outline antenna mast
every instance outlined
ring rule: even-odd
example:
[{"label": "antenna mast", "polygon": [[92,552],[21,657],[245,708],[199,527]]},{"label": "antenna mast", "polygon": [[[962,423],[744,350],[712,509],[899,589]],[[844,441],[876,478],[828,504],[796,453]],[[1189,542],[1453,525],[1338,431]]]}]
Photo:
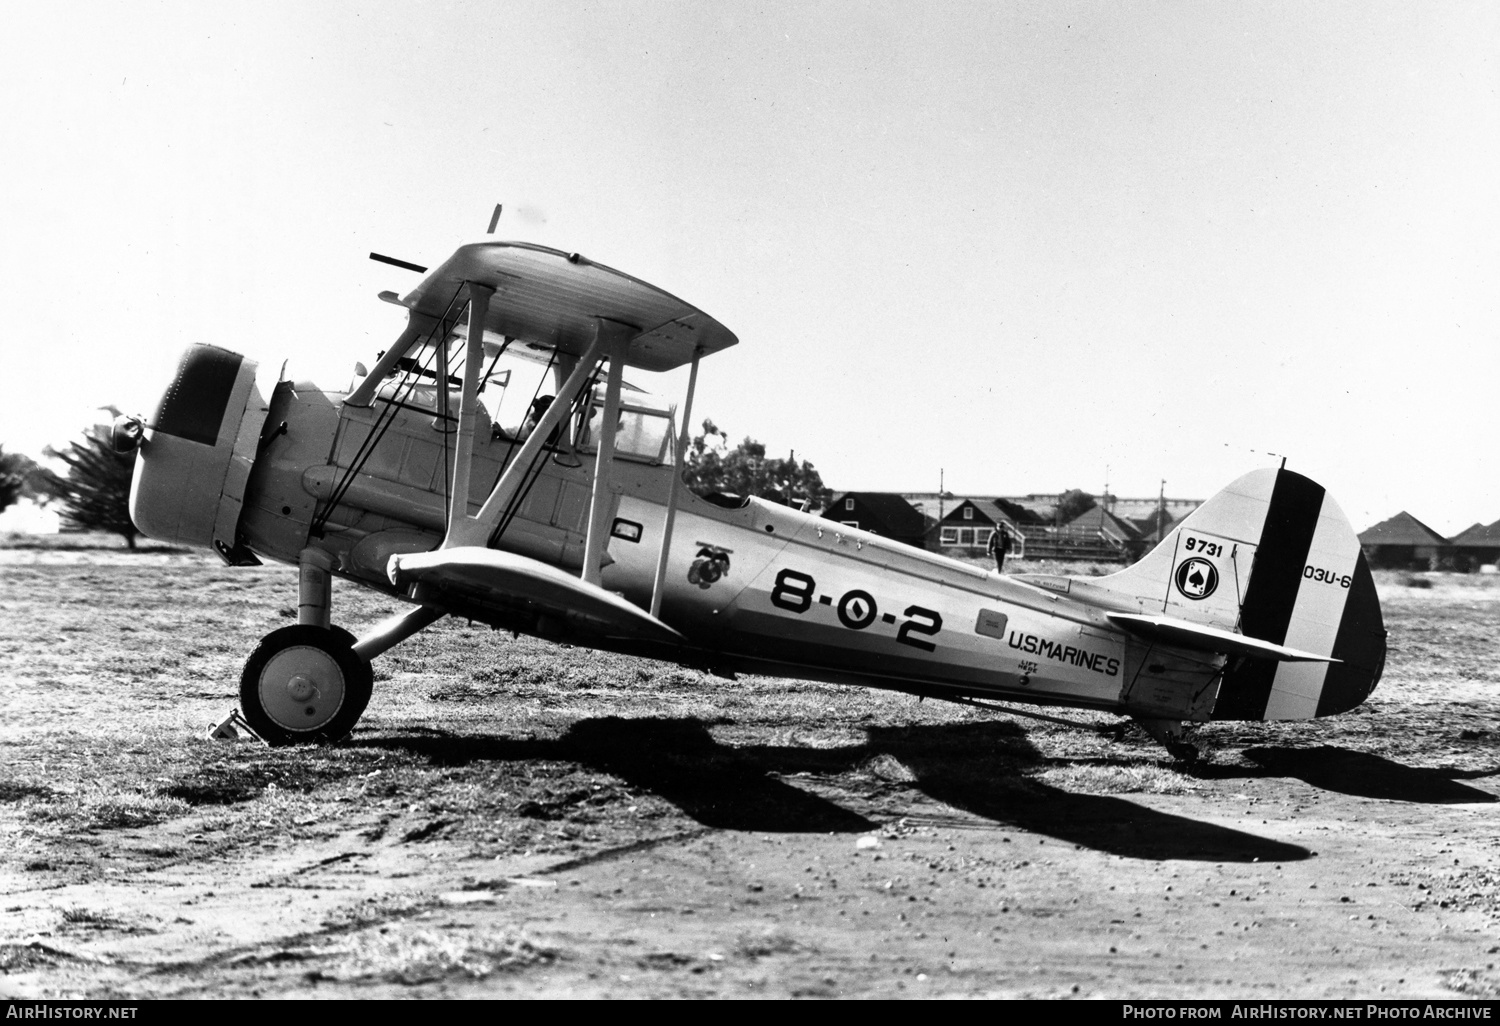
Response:
[{"label": "antenna mast", "polygon": [[1165,513],[1164,490],[1165,480],[1161,479],[1160,485],[1157,524],[1156,535],[1158,544],[1162,541],[1163,537]]}]

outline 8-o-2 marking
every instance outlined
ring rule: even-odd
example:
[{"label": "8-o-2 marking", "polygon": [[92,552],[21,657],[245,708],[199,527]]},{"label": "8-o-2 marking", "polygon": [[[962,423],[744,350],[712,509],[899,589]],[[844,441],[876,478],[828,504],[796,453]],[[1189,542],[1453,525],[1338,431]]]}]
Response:
[{"label": "8-o-2 marking", "polygon": [[[770,597],[771,604],[798,615],[808,612],[813,605],[816,582],[810,575],[787,568],[778,572]],[[890,613],[880,615],[875,597],[861,589],[851,589],[836,600],[836,612],[840,623],[849,630],[863,631],[879,619],[886,624],[895,624],[896,617]],[[911,604],[902,614],[906,619],[898,629],[896,641],[929,652],[934,651],[936,645],[922,638],[935,636],[941,631],[942,619],[938,612]],[[831,596],[817,595],[817,601],[823,605],[835,605]]]}]

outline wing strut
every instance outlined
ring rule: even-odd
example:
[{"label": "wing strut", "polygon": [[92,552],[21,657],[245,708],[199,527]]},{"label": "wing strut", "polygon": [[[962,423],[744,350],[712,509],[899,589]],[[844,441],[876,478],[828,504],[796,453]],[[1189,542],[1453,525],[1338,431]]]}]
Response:
[{"label": "wing strut", "polygon": [[355,390],[345,400],[346,406],[369,407],[376,391],[383,381],[395,370],[398,363],[421,337],[434,329],[439,324],[439,319],[411,309],[406,327],[396,341],[379,360],[376,365]]},{"label": "wing strut", "polygon": [[609,532],[613,498],[609,487],[619,421],[620,396],[626,351],[631,338],[640,330],[617,322],[596,318],[597,340],[606,344],[609,363],[604,410],[598,433],[596,459],[582,574],[584,582],[598,586],[600,582],[600,566]]},{"label": "wing strut", "polygon": [[[474,419],[465,419],[464,410],[474,411],[477,400],[477,376],[471,381],[466,370],[460,404],[459,466],[465,468],[464,492],[455,491],[446,537],[441,549],[470,545],[485,547],[506,508],[519,490],[527,469],[534,463],[552,432],[567,415],[575,399],[589,378],[605,347],[603,321],[596,322],[596,335],[554,400],[498,480],[478,513],[471,516],[468,511],[467,468],[473,449]],[[474,357],[474,346],[482,345],[483,333],[471,327],[467,366],[479,366]],[[483,318],[474,318],[470,324],[482,326]],[[482,285],[476,288],[492,292]],[[483,301],[487,307],[487,293]]]},{"label": "wing strut", "polygon": [[[474,441],[479,373],[483,360],[484,326],[493,289],[473,281],[466,283],[469,294],[469,320],[458,419],[458,431],[452,470],[447,535],[443,548],[449,547],[454,537],[456,525],[462,520],[467,520]],[[446,381],[448,373],[445,360],[440,381]],[[445,386],[439,392],[445,396],[447,391]]]},{"label": "wing strut", "polygon": [[655,572],[650,610],[651,617],[659,617],[668,555],[675,521],[675,516],[681,490],[685,456],[690,437],[691,415],[699,364],[702,353],[702,347],[695,347],[692,357],[689,379],[682,417],[682,424],[674,455],[672,480],[664,522],[662,539]]}]

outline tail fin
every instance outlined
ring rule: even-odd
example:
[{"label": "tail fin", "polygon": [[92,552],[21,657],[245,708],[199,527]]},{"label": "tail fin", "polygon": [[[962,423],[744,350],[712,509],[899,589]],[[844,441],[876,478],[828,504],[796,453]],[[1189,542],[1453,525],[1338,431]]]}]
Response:
[{"label": "tail fin", "polygon": [[1252,657],[1233,660],[1226,671],[1213,712],[1213,719],[1304,719],[1346,711],[1362,703],[1373,690],[1383,670],[1386,648],[1382,617],[1373,581],[1355,533],[1340,509],[1320,485],[1291,471],[1266,469],[1244,475],[1202,505],[1136,565],[1093,583],[1138,599],[1144,611],[1230,631],[1288,648],[1331,657],[1335,662],[1288,662]]}]

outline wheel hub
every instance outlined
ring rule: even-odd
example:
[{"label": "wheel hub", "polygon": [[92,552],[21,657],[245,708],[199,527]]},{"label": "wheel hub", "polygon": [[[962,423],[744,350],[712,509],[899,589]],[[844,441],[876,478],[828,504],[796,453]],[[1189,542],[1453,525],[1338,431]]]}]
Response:
[{"label": "wheel hub", "polygon": [[266,714],[277,725],[289,731],[313,731],[324,728],[339,712],[346,698],[346,684],[342,670],[332,655],[316,647],[305,645],[296,645],[278,652],[269,659],[260,675],[258,691],[261,704]]}]

